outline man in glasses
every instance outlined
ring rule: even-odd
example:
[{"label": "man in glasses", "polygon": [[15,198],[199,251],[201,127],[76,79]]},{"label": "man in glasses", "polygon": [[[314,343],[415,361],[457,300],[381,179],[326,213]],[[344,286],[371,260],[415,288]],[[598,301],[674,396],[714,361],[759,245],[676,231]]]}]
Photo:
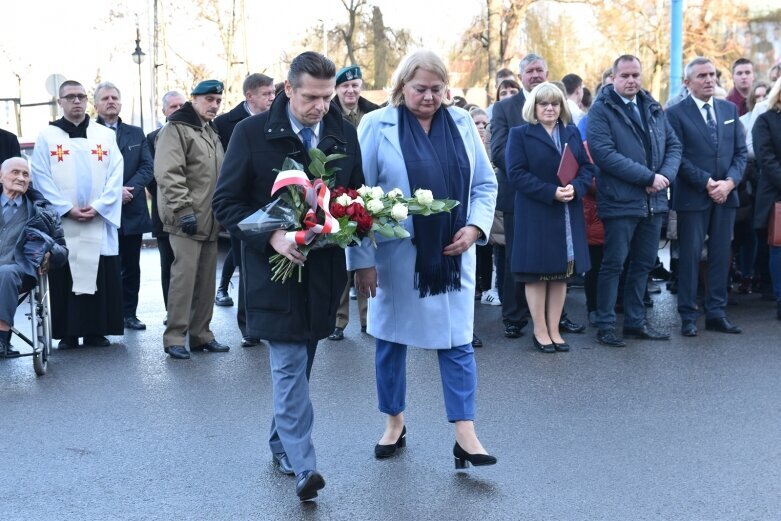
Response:
[{"label": "man in glasses", "polygon": [[49,276],[51,293],[53,338],[60,338],[59,349],[77,348],[79,337],[83,337],[85,346],[110,346],[106,335],[122,335],[124,330],[118,237],[122,211],[123,157],[117,145],[115,132],[106,127],[92,122],[86,112],[88,100],[84,86],[70,79],[60,86],[58,103],[63,110],[63,117],[51,123],[38,137],[32,157],[32,182],[63,218],[62,224],[67,245],[71,253],[65,267],[51,271]]},{"label": "man in glasses", "polygon": [[642,86],[642,68],[639,59],[631,55],[622,55],[613,63],[613,83],[602,88],[589,113],[587,139],[593,160],[600,170],[597,179],[597,209],[605,229],[604,255],[598,277],[596,325],[599,329],[597,339],[601,344],[622,348],[626,343],[616,331],[615,305],[618,296],[619,280],[625,261],[629,259],[624,286],[624,312],[623,335],[646,340],[668,340],[669,333],[657,331],[647,323],[643,299],[649,275],[655,264],[664,214],[668,211],[667,188],[676,178],[681,158],[682,148],[660,104]]},{"label": "man in glasses", "polygon": [[[274,83],[271,77],[258,73],[252,73],[244,81],[242,87],[246,99],[230,111],[215,118],[214,123],[225,151],[227,151],[230,138],[237,123],[251,116],[262,113],[268,110],[275,97]],[[215,298],[215,304],[219,306],[233,306],[233,301],[228,292],[229,284],[235,268],[239,267],[239,274],[241,278],[241,241],[235,237],[231,235],[231,248],[226,257],[223,266],[220,283]],[[259,344],[261,340],[247,334],[246,323],[246,314],[243,285],[239,281],[237,322],[242,335],[241,347],[251,347]]]}]

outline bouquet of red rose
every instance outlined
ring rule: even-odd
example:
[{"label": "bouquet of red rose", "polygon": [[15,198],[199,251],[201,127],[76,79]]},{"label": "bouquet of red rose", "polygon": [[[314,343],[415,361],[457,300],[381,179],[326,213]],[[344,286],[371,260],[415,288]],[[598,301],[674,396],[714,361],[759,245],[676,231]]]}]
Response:
[{"label": "bouquet of red rose", "polygon": [[[302,165],[288,158],[279,172],[272,189],[272,195],[283,191],[276,199],[240,223],[239,228],[246,233],[264,233],[280,229],[289,230],[286,234],[287,239],[297,244],[299,251],[306,256],[310,250],[328,245],[336,245],[342,248],[358,244],[367,236],[376,247],[376,234],[389,238],[407,238],[410,234],[401,223],[411,214],[428,215],[450,210],[460,203],[454,200],[435,200],[430,190],[416,190],[414,197],[405,197],[400,189],[396,188],[385,193],[381,187],[371,187],[363,186],[357,189],[332,186],[335,169],[327,169],[327,163],[345,156],[336,154],[328,156],[314,147],[310,152],[310,172],[314,177],[313,181],[304,173]],[[290,278],[296,265],[284,256],[276,254],[269,258],[272,268],[272,280],[282,282]],[[300,266],[298,280],[302,280]]]}]

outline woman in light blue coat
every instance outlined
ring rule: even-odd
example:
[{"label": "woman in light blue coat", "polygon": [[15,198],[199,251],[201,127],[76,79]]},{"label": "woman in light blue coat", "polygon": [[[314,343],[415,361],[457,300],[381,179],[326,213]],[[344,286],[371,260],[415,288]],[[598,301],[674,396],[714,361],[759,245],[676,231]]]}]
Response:
[{"label": "woman in light blue coat", "polygon": [[416,189],[430,189],[436,199],[456,199],[461,202],[452,212],[428,216],[414,216],[403,222],[411,237],[407,239],[379,239],[376,250],[366,240],[361,247],[347,248],[348,269],[355,270],[356,288],[369,297],[368,332],[376,338],[376,372],[379,409],[388,415],[385,432],[374,449],[377,458],[389,457],[405,444],[406,349],[410,346],[437,350],[448,421],[455,423],[456,443],[453,450],[457,467],[495,464],[496,458],[489,456],[477,438],[474,427],[476,384],[476,365],[471,344],[474,313],[475,267],[475,243],[486,244],[493,217],[497,187],[495,176],[473,121],[466,111],[448,105],[448,74],[441,58],[428,51],[416,51],[404,58],[394,74],[389,106],[364,116],[358,129],[367,186],[380,186],[386,191],[399,187],[408,198]]}]

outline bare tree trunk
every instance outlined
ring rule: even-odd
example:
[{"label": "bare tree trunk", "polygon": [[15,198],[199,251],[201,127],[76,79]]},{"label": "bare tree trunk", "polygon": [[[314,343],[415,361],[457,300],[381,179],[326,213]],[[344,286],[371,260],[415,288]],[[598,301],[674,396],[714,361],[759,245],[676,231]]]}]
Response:
[{"label": "bare tree trunk", "polygon": [[486,93],[490,101],[497,87],[494,83],[494,79],[499,68],[503,56],[501,35],[502,29],[502,20],[503,0],[487,0],[487,32],[488,44],[487,48],[488,56],[488,79],[486,87]]},{"label": "bare tree trunk", "polygon": [[372,23],[374,62],[374,76],[372,88],[384,88],[387,84],[387,66],[386,68],[388,49],[388,45],[382,13],[379,7],[373,5],[372,14]]}]

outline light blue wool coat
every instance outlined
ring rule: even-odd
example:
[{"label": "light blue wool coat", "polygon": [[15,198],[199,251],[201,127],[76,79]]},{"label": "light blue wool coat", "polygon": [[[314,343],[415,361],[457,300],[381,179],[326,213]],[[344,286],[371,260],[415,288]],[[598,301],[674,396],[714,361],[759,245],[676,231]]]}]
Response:
[{"label": "light blue wool coat", "polygon": [[[461,255],[461,290],[422,298],[414,285],[414,273],[416,249],[411,240],[415,236],[411,215],[403,224],[412,236],[406,239],[386,239],[379,237],[376,250],[366,238],[360,247],[347,248],[348,269],[353,270],[375,266],[378,274],[377,297],[369,299],[367,332],[376,338],[406,345],[430,349],[446,349],[471,342],[473,329],[476,259],[474,246]],[[358,128],[366,186],[381,186],[386,192],[398,187],[407,198],[412,194],[398,136],[398,110],[393,107],[386,107],[364,115]],[[470,196],[467,202],[467,224],[477,226],[485,234],[478,244],[486,244],[493,219],[497,189],[496,177],[472,119],[466,111],[450,106],[449,111],[459,130],[470,162]]]}]

